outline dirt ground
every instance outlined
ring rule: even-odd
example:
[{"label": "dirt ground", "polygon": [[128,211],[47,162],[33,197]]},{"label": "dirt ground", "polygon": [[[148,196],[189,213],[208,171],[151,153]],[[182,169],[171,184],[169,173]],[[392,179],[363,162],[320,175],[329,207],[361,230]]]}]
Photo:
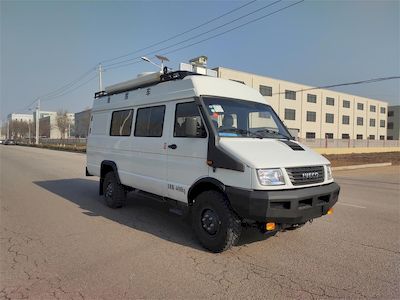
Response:
[{"label": "dirt ground", "polygon": [[324,155],[331,163],[333,167],[364,164],[379,163],[391,162],[393,166],[394,165],[400,165],[400,152],[388,152],[384,153],[375,153],[353,154],[340,154],[338,155],[334,154],[328,155]]}]

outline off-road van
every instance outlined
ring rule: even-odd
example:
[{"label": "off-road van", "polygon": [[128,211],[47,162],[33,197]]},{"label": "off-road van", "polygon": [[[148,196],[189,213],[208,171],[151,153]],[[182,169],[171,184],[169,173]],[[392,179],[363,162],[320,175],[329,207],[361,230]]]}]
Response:
[{"label": "off-road van", "polygon": [[243,84],[228,80],[182,71],[154,73],[108,87],[104,91],[95,93],[87,146],[87,165],[86,174],[100,177],[99,193],[104,196],[106,204],[114,209],[125,205],[127,192],[137,190],[170,203],[175,209],[186,210],[191,216],[193,229],[201,244],[213,252],[222,252],[236,243],[244,226],[255,226],[263,232],[271,232],[298,227],[311,220],[331,213],[332,207],[338,200],[339,186],[334,182],[329,161],[305,146],[293,140],[290,134],[274,110],[257,91]]}]

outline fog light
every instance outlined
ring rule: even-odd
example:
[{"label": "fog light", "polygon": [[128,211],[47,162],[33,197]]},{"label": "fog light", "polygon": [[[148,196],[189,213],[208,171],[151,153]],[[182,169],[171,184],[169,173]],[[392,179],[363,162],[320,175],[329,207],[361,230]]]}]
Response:
[{"label": "fog light", "polygon": [[331,209],[328,209],[327,214],[328,215],[334,214],[333,213],[333,208],[329,208]]},{"label": "fog light", "polygon": [[271,222],[272,223],[266,223],[266,230],[269,231],[275,230],[275,223]]}]

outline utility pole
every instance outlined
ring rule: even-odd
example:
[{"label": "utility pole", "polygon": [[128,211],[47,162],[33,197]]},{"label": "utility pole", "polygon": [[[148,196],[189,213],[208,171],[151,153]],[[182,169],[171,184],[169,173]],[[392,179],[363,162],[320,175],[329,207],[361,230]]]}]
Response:
[{"label": "utility pole", "polygon": [[29,140],[29,144],[31,144],[31,122],[32,121],[28,120],[28,132]]},{"label": "utility pole", "polygon": [[35,144],[38,145],[39,143],[39,120],[40,116],[39,118],[40,110],[40,99],[38,99],[38,103],[36,109],[36,117],[35,119],[36,123],[35,121],[36,125],[35,123],[36,131],[36,135]]},{"label": "utility pole", "polygon": [[10,137],[10,133],[9,130],[10,132],[9,123],[11,121],[7,120],[7,139],[11,138]]},{"label": "utility pole", "polygon": [[99,69],[98,67],[99,75],[99,90],[100,92],[103,91],[102,75],[103,71],[102,64],[99,64]]}]

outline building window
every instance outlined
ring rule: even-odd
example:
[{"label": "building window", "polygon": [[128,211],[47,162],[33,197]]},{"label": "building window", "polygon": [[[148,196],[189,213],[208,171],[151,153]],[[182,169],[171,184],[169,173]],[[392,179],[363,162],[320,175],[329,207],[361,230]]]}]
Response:
[{"label": "building window", "polygon": [[326,105],[334,106],[335,100],[334,98],[330,97],[326,97]]},{"label": "building window", "polygon": [[346,108],[350,108],[350,101],[346,100],[343,100],[343,107]]},{"label": "building window", "polygon": [[357,110],[364,110],[364,104],[362,103],[357,103]]},{"label": "building window", "polygon": [[333,139],[334,137],[333,133],[326,133],[325,136],[326,139]]},{"label": "building window", "polygon": [[363,126],[363,118],[361,117],[357,117],[357,125],[362,126]]},{"label": "building window", "polygon": [[369,139],[371,140],[375,140],[375,135],[369,135]]},{"label": "building window", "polygon": [[307,102],[314,103],[318,102],[317,101],[317,96],[313,94],[307,94]]},{"label": "building window", "polygon": [[294,91],[289,90],[285,90],[285,99],[292,100],[296,100],[296,92]]},{"label": "building window", "polygon": [[349,121],[350,117],[346,115],[343,115],[342,118],[342,124],[349,124]]},{"label": "building window", "polygon": [[388,122],[387,127],[387,129],[393,129],[393,122]]},{"label": "building window", "polygon": [[110,131],[110,136],[129,136],[131,133],[132,122],[133,116],[133,109],[129,110],[113,111],[112,116]]},{"label": "building window", "polygon": [[295,120],[295,115],[296,111],[293,109],[285,109],[285,120]]},{"label": "building window", "polygon": [[363,135],[361,134],[357,134],[356,138],[359,140],[362,140],[363,139]]},{"label": "building window", "polygon": [[380,120],[380,127],[383,128],[384,128],[386,124],[385,125],[385,120]]},{"label": "building window", "polygon": [[316,122],[316,112],[308,111],[307,112],[307,117],[306,117],[308,122]]},{"label": "building window", "polygon": [[385,136],[384,135],[380,135],[379,139],[381,140],[385,140]]},{"label": "building window", "polygon": [[394,116],[394,111],[388,111],[388,117],[390,117]]},{"label": "building window", "polygon": [[165,110],[165,106],[157,106],[153,107],[142,108],[138,109],[137,114],[135,127],[135,131],[134,135],[140,137],[161,137],[162,135],[164,119]]},{"label": "building window", "polygon": [[206,137],[206,133],[197,105],[193,102],[186,103],[181,103],[176,105],[175,120],[174,133],[174,137],[184,137],[201,138]]},{"label": "building window", "polygon": [[259,89],[259,93],[260,92],[262,96],[272,96],[272,87],[268,86],[260,85]]},{"label": "building window", "polygon": [[386,108],[385,107],[381,107],[380,109],[380,113],[385,114],[386,112]]},{"label": "building window", "polygon": [[328,113],[326,113],[326,123],[334,123],[334,114]]},{"label": "building window", "polygon": [[315,139],[315,132],[306,132],[306,138],[309,139]]},{"label": "building window", "polygon": [[371,127],[375,127],[375,123],[376,123],[375,119],[370,119],[369,126]]},{"label": "building window", "polygon": [[350,138],[349,134],[342,134],[342,139],[350,139]]},{"label": "building window", "polygon": [[393,136],[387,136],[387,140],[393,140]]},{"label": "building window", "polygon": [[370,112],[376,112],[376,106],[374,105],[370,105]]}]

